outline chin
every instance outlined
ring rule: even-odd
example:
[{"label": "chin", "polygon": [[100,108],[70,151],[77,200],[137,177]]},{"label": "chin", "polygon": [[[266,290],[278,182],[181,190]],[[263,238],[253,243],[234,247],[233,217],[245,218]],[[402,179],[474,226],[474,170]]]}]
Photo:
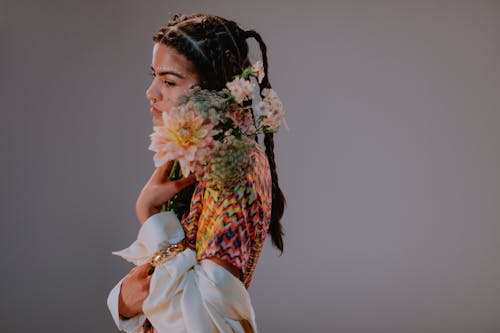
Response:
[{"label": "chin", "polygon": [[163,121],[160,119],[153,119],[153,121],[152,122],[154,127],[162,126],[163,125]]}]

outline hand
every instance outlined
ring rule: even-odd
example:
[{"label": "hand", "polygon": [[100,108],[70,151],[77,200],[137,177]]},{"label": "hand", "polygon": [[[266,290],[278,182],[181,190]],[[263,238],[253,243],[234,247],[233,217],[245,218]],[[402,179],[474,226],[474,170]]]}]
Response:
[{"label": "hand", "polygon": [[173,181],[168,180],[174,161],[171,160],[156,169],[142,190],[136,202],[136,214],[139,221],[142,224],[152,215],[160,212],[163,204],[172,198],[177,193],[184,188],[196,181],[196,176],[192,174],[185,178]]},{"label": "hand", "polygon": [[121,285],[119,297],[119,303],[118,305],[119,313],[122,317],[131,318],[142,312],[142,307],[144,300],[149,294],[150,281],[152,275],[148,275],[147,273],[151,266],[150,262],[142,265],[134,267],[125,277]]}]

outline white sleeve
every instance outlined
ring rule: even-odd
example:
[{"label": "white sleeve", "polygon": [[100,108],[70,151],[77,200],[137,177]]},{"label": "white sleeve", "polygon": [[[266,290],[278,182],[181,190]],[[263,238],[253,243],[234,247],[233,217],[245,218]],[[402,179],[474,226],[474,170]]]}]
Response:
[{"label": "white sleeve", "polygon": [[120,256],[124,259],[138,266],[147,263],[163,243],[167,242],[173,244],[180,242],[185,236],[184,230],[179,220],[173,211],[164,211],[150,216],[141,226],[136,240],[127,248],[119,251],[112,252],[112,254]]},{"label": "white sleeve", "polygon": [[[123,320],[119,317],[118,308],[118,299],[123,278],[113,289],[108,298],[108,305],[118,329],[133,333],[148,319],[157,332],[185,332],[189,333],[210,332],[257,332],[255,315],[248,292],[242,282],[223,267],[209,260],[202,260],[198,263],[195,250],[188,247],[156,266],[151,278],[149,292],[142,305],[143,313],[127,320]],[[132,263],[139,265],[148,262],[161,245],[166,243],[175,244],[181,241],[185,236],[183,228],[176,215],[172,212],[161,212],[150,217],[144,222],[139,231],[137,239],[127,248],[113,253]]]},{"label": "white sleeve", "polygon": [[[144,264],[149,261],[151,257],[158,249],[163,242],[176,243],[182,240],[185,236],[183,229],[175,213],[170,211],[165,211],[150,216],[142,225],[138,233],[137,239],[127,248],[120,251],[116,251],[111,253],[119,256],[128,261],[133,263],[138,266]],[[119,315],[118,306],[119,296],[122,282],[125,277],[123,277],[110,292],[107,300],[107,304],[116,325],[120,330],[132,333],[142,326],[147,317],[144,312],[126,320],[121,319]]]},{"label": "white sleeve", "polygon": [[144,323],[146,319],[146,316],[143,312],[137,315],[126,320],[120,318],[118,306],[119,302],[119,295],[122,283],[124,278],[122,278],[111,291],[108,296],[107,300],[107,304],[115,323],[119,330],[129,333],[133,333],[137,331]]}]

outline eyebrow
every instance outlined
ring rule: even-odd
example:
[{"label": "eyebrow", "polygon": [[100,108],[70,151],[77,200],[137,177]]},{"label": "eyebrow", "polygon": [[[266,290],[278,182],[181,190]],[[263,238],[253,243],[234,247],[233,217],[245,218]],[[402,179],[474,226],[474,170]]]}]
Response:
[{"label": "eyebrow", "polygon": [[[185,76],[184,76],[178,72],[171,70],[164,70],[160,72],[157,75],[161,76],[169,74],[176,76],[182,79],[185,79]],[[151,71],[154,73],[154,69],[153,66],[150,66]]]}]

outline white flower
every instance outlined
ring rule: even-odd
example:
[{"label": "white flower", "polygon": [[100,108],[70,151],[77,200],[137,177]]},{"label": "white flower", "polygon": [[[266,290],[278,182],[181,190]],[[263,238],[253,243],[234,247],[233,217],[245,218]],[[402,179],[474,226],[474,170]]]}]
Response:
[{"label": "white flower", "polygon": [[257,104],[256,109],[259,114],[266,115],[268,114],[270,110],[270,106],[265,100],[261,101]]},{"label": "white flower", "polygon": [[226,85],[229,90],[234,97],[236,102],[239,104],[241,104],[243,100],[250,99],[255,89],[255,83],[252,82],[239,77],[237,77],[232,81],[227,83]]},{"label": "white flower", "polygon": [[252,69],[254,73],[257,73],[258,82],[261,83],[265,75],[264,70],[263,64],[261,60],[259,60],[252,65]]},{"label": "white flower", "polygon": [[279,127],[282,121],[288,130],[288,126],[284,117],[285,115],[285,110],[283,109],[283,105],[280,99],[275,91],[269,88],[264,88],[263,93],[264,97],[263,97],[262,101],[257,104],[257,109],[262,116],[260,122],[261,125],[267,128],[267,130],[275,132]]},{"label": "white flower", "polygon": [[268,88],[264,88],[262,92],[264,96],[264,100],[265,98],[269,103],[270,104],[272,109],[282,109],[283,107],[282,103],[276,92],[272,89]]}]

